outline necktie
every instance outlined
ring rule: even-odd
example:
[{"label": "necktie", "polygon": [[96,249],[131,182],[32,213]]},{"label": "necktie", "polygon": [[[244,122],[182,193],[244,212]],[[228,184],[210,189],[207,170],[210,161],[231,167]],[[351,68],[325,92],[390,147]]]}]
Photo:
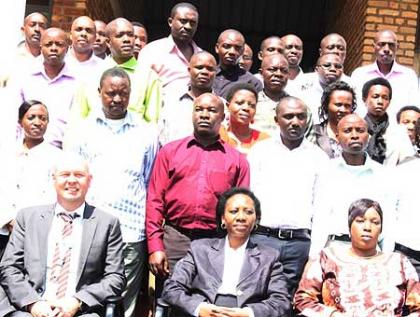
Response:
[{"label": "necktie", "polygon": [[62,212],[57,215],[63,220],[64,224],[61,234],[61,240],[57,241],[53,258],[52,273],[51,279],[55,282],[57,286],[56,297],[58,299],[63,298],[66,293],[68,281],[71,258],[71,254],[72,250],[71,247],[66,247],[64,241],[68,240],[72,233],[73,229],[73,221],[79,215]]}]

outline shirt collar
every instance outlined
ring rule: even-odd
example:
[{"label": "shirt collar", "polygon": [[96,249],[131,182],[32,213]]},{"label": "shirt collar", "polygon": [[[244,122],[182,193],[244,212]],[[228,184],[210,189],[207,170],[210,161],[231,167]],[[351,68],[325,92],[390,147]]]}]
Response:
[{"label": "shirt collar", "polygon": [[45,68],[43,64],[44,61],[43,58],[39,58],[41,59],[37,59],[34,67],[31,73],[32,75],[36,75],[40,74],[46,79],[51,82],[57,81],[58,80],[63,77],[75,78],[73,73],[71,71],[67,64],[68,63],[64,63],[64,66],[56,77],[52,79],[50,79],[47,75],[45,71]]},{"label": "shirt collar", "polygon": [[106,57],[106,61],[113,66],[110,67],[114,67],[116,66],[124,69],[130,72],[134,72],[136,68],[137,64],[137,61],[135,57],[134,56],[125,62],[121,64],[119,64],[113,59],[111,55],[110,55]]},{"label": "shirt collar", "polygon": [[[136,115],[129,110],[127,110],[126,115],[124,118],[123,123],[123,125],[127,125],[134,126],[137,124]],[[98,108],[96,112],[95,110],[93,117],[95,118],[95,121],[99,121],[105,124],[106,126],[106,122],[107,120],[103,112],[102,107],[99,110]]]},{"label": "shirt collar", "polygon": [[244,253],[247,245],[249,241],[249,236],[248,238],[239,248],[235,249],[231,248],[229,242],[228,235],[226,235],[225,240],[225,250],[232,253]]},{"label": "shirt collar", "polygon": [[393,64],[390,71],[387,75],[383,74],[379,69],[377,62],[378,61],[376,61],[368,66],[368,71],[370,72],[374,72],[381,75],[382,76],[388,76],[393,73],[400,73],[404,72],[403,66],[399,64],[398,64],[396,60],[394,60]]},{"label": "shirt collar", "polygon": [[186,141],[187,147],[188,148],[189,148],[194,145],[196,145],[203,149],[210,149],[217,148],[224,152],[225,152],[225,145],[224,141],[220,139],[220,136],[213,144],[207,145],[209,146],[204,146],[200,143],[198,141],[195,137],[194,135],[187,137],[187,143]]},{"label": "shirt collar", "polygon": [[[83,218],[85,206],[87,206],[86,205],[85,201],[83,204],[73,211],[71,213],[78,216]],[[54,215],[58,215],[58,214],[63,212],[66,213],[70,213],[66,209],[57,202],[55,205],[54,214]]]},{"label": "shirt collar", "polygon": [[375,168],[375,162],[369,156],[365,151],[365,163],[362,165],[348,165],[344,159],[342,155],[338,158],[331,160],[336,162],[337,166],[338,166],[343,169],[355,171],[353,170],[357,170],[361,172],[373,171]]},{"label": "shirt collar", "polygon": [[[167,51],[170,52],[177,50],[179,50],[174,40],[173,39],[172,35],[169,35],[167,38]],[[194,41],[195,40],[191,40],[191,44],[194,53],[198,52],[200,50],[199,48]]]}]

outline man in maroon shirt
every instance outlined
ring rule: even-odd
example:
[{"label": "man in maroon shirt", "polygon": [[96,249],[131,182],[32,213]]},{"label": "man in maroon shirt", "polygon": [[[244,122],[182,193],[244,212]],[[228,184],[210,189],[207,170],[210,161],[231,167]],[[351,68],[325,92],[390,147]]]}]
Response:
[{"label": "man in maroon shirt", "polygon": [[236,150],[219,139],[219,130],[224,117],[224,105],[220,98],[210,93],[205,93],[195,99],[192,116],[194,131],[193,135],[167,144],[159,151],[152,173],[147,194],[146,213],[146,227],[148,244],[150,269],[153,273],[162,277],[166,277],[176,264],[186,253],[192,240],[216,236],[216,230],[215,208],[219,195],[228,189],[235,186],[249,187],[249,166],[245,157]]}]

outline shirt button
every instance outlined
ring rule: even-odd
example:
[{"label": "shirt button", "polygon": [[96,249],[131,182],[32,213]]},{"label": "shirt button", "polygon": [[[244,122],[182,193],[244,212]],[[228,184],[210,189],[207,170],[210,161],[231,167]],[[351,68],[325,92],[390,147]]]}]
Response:
[{"label": "shirt button", "polygon": [[241,290],[237,290],[236,295],[239,296],[243,295],[243,292]]}]

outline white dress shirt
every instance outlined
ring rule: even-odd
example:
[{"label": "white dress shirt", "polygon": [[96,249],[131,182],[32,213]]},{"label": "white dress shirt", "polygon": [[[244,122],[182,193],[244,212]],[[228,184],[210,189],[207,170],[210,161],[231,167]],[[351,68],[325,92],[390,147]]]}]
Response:
[{"label": "white dress shirt", "polygon": [[252,148],[247,158],[250,164],[251,176],[251,188],[261,202],[263,210],[260,224],[271,228],[292,229],[310,229],[313,213],[314,188],[318,177],[328,162],[328,156],[318,147],[304,139],[299,147],[290,150],[284,145],[279,136],[259,142]]},{"label": "white dress shirt", "polygon": [[55,281],[51,280],[53,260],[56,244],[58,243],[60,250],[60,254],[63,258],[66,252],[70,247],[71,251],[71,258],[66,292],[64,297],[67,298],[72,296],[76,293],[77,279],[77,274],[79,267],[80,250],[82,242],[83,222],[83,216],[85,207],[85,203],[71,213],[80,215],[73,219],[73,227],[71,235],[64,239],[62,237],[62,231],[65,225],[64,221],[58,214],[62,212],[69,213],[62,206],[57,203],[55,207],[53,219],[48,237],[48,247],[46,279],[46,283],[45,292],[42,296],[44,300],[55,300],[58,285]]},{"label": "white dress shirt", "polygon": [[348,221],[348,211],[351,204],[356,200],[364,198],[368,198],[377,201],[380,205],[382,209],[384,218],[382,235],[384,239],[383,249],[387,251],[392,251],[394,246],[390,229],[395,220],[396,198],[395,191],[391,183],[389,169],[371,159],[366,154],[366,160],[364,165],[354,166],[347,164],[342,157],[337,158],[330,161],[330,165],[326,172],[320,176],[315,192],[315,213],[312,230],[310,256],[316,256],[326,244],[329,235],[336,235],[349,234]]},{"label": "white dress shirt", "polygon": [[395,174],[392,179],[397,181],[398,187],[398,204],[396,216],[397,220],[393,227],[393,231],[395,242],[417,251],[420,251],[420,243],[419,226],[420,222],[419,201],[419,183],[418,178],[420,174],[420,159],[417,158],[398,166],[395,170]]}]

